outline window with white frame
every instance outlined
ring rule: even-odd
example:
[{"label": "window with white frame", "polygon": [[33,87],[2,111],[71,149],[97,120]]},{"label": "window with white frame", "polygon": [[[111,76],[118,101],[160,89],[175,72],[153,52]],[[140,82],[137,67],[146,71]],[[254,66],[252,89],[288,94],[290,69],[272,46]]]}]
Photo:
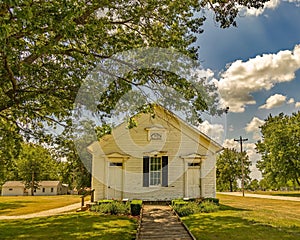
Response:
[{"label": "window with white frame", "polygon": [[161,170],[162,166],[161,161],[161,157],[154,156],[156,157],[150,157],[150,186],[157,186],[161,184]]},{"label": "window with white frame", "polygon": [[168,156],[159,156],[156,155],[152,156],[144,156],[143,159],[143,187],[155,186],[168,187]]}]

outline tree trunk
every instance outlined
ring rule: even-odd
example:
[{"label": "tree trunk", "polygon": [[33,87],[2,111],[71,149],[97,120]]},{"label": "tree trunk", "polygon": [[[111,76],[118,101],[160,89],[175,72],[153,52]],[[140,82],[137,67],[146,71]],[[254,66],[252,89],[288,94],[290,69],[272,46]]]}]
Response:
[{"label": "tree trunk", "polygon": [[31,186],[31,195],[34,196],[34,170],[32,173]]},{"label": "tree trunk", "polygon": [[233,183],[234,182],[230,181],[230,192],[233,192]]}]

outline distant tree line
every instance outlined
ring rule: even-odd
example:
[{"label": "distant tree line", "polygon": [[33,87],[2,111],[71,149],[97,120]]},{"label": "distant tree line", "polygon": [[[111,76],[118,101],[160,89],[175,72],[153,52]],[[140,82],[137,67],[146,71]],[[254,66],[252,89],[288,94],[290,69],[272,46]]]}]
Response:
[{"label": "distant tree line", "polygon": [[[261,171],[263,179],[259,180],[255,179],[251,180],[249,176],[250,172],[249,168],[250,164],[249,159],[244,156],[245,168],[245,189],[256,191],[255,190],[300,190],[300,111],[291,115],[285,115],[282,113],[277,116],[269,115],[264,124],[260,127],[262,136],[262,139],[256,143],[256,150],[261,156],[261,160],[258,161],[256,167]],[[238,182],[241,178],[241,163],[239,155],[235,149],[225,149],[222,154],[219,155],[217,161],[217,187],[219,191],[236,191],[238,188]]]}]

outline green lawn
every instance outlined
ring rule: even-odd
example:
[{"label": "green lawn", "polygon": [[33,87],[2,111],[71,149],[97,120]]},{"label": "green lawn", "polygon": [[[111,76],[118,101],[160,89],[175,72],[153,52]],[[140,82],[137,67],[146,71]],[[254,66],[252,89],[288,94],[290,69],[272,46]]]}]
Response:
[{"label": "green lawn", "polygon": [[257,191],[253,192],[248,192],[250,193],[266,195],[281,196],[296,197],[300,197],[300,191]]},{"label": "green lawn", "polygon": [[66,206],[70,204],[76,203],[80,203],[81,200],[79,195],[58,195],[54,196],[0,196],[0,215],[6,215],[10,216],[28,214],[42,211],[61,207]]},{"label": "green lawn", "polygon": [[57,240],[64,239],[106,239],[110,240],[125,239],[134,239],[136,233],[137,223],[136,219],[131,218],[124,216],[105,216],[90,212],[82,212],[80,213],[76,213],[44,218],[36,218],[24,220],[4,220],[0,221],[0,239],[26,239],[30,240],[37,239],[43,240],[44,239],[53,239]]},{"label": "green lawn", "polygon": [[220,200],[221,208],[219,212],[204,214],[197,214],[182,218],[191,231],[197,239],[206,240],[218,239],[243,240],[291,240],[300,239],[300,202],[287,201],[253,198],[247,198],[225,195],[217,195]]}]

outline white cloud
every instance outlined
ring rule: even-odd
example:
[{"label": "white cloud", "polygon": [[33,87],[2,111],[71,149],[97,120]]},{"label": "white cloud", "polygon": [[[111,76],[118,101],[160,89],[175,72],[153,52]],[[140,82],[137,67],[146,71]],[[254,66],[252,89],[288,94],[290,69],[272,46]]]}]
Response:
[{"label": "white cloud", "polygon": [[267,99],[265,104],[259,107],[259,109],[270,109],[281,106],[286,102],[286,96],[280,95],[282,94],[276,94],[271,96]]},{"label": "white cloud", "polygon": [[198,129],[202,132],[207,135],[214,140],[219,143],[221,143],[223,139],[224,133],[224,129],[223,125],[219,124],[211,124],[206,119],[203,123],[199,124]]},{"label": "white cloud", "polygon": [[[280,3],[280,0],[271,0],[267,2],[266,2],[263,8],[255,9],[257,8],[251,8],[249,9],[245,7],[242,7],[241,11],[245,13],[246,15],[251,16],[258,16],[262,14],[268,9],[272,9],[272,10],[278,7]],[[292,1],[294,0],[290,0],[288,1]]]},{"label": "white cloud", "polygon": [[256,145],[253,143],[248,143],[244,145],[248,156],[249,156],[249,160],[251,161],[252,165],[250,166],[251,174],[250,172],[250,177],[253,179],[261,179],[262,177],[262,176],[261,172],[257,169],[256,165],[257,161],[261,159],[261,158],[260,154],[258,154],[255,148],[256,148]]},{"label": "white cloud", "polygon": [[296,102],[295,105],[296,108],[300,108],[300,102]]},{"label": "white cloud", "polygon": [[223,147],[226,148],[233,149],[231,148],[238,149],[239,149],[239,143],[235,141],[233,140],[235,139],[225,139],[224,144],[223,142]]},{"label": "white cloud", "polygon": [[245,128],[246,132],[251,133],[253,133],[253,138],[254,140],[258,140],[261,139],[260,130],[260,128],[259,127],[263,125],[265,122],[265,121],[260,119],[256,117],[254,117],[251,121],[251,122],[247,124]]},{"label": "white cloud", "polygon": [[296,103],[295,102],[294,98],[290,98],[287,103],[290,104]]},{"label": "white cloud", "polygon": [[296,45],[293,51],[286,50],[278,52],[277,54],[266,54],[250,59],[246,62],[238,60],[230,64],[225,72],[221,75],[221,79],[218,83],[219,91],[222,99],[221,102],[223,106],[229,106],[231,112],[245,112],[245,106],[249,104],[256,104],[256,102],[251,94],[263,90],[270,90],[275,84],[285,82],[292,81],[295,77],[295,73],[300,67],[300,45]]},{"label": "white cloud", "polygon": [[259,127],[263,125],[265,122],[265,121],[260,119],[256,117],[253,117],[253,118],[250,123],[248,123],[245,129],[248,133],[251,132],[253,132],[259,130]]}]

